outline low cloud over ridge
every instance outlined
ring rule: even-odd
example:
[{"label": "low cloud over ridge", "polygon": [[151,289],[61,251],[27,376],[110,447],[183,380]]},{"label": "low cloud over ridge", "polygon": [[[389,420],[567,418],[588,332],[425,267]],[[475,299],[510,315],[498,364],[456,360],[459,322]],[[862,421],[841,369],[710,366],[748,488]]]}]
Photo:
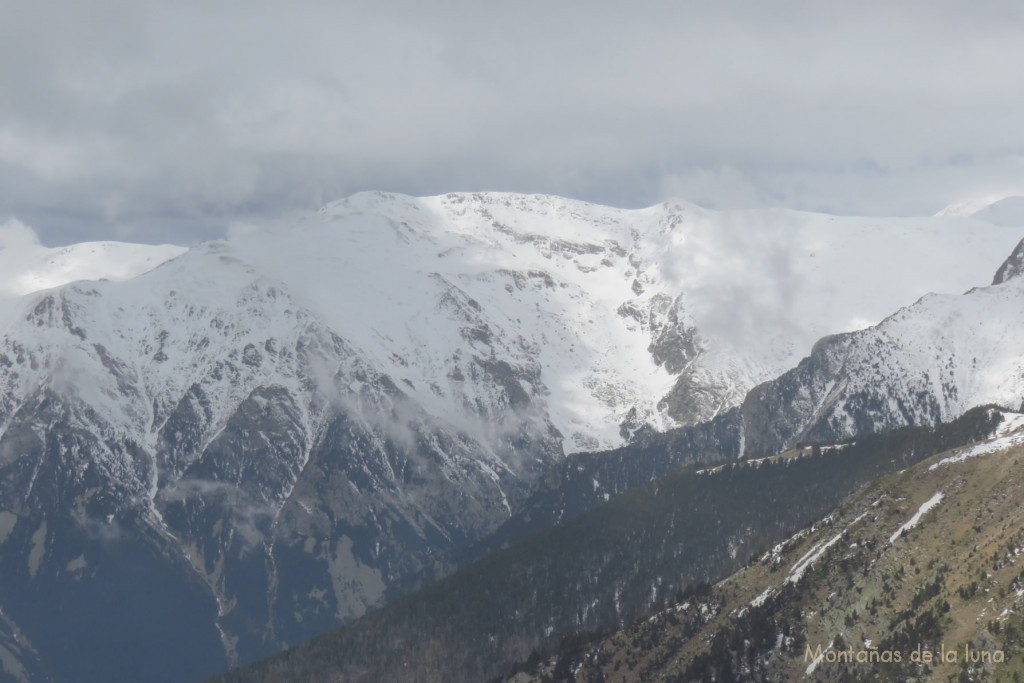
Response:
[{"label": "low cloud over ridge", "polygon": [[860,4],[644,2],[629,8],[609,3],[326,3],[164,3],[111,0],[87,4],[56,0],[10,8],[0,29],[0,76],[4,83],[0,117],[0,219],[15,215],[36,227],[48,245],[100,238],[186,242],[222,235],[227,222],[308,207],[367,188],[422,194],[484,189],[553,193],[621,206],[641,207],[674,195],[713,208],[774,205],[854,214],[925,215],[978,194],[1020,193],[1024,167],[1022,44],[1023,8],[1008,1],[972,6],[949,2],[865,3]]}]

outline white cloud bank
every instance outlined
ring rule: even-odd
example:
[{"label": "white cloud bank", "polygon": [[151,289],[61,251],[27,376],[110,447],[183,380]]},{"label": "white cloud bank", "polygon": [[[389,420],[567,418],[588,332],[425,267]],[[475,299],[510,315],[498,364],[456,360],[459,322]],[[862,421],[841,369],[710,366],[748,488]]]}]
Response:
[{"label": "white cloud bank", "polygon": [[768,205],[861,214],[927,214],[977,195],[1019,193],[1024,170],[1024,40],[1024,7],[1015,2],[761,3],[640,2],[627,8],[620,3],[320,2],[154,2],[45,0],[6,7],[0,30],[0,215],[17,215],[39,227],[47,244],[113,236],[136,240],[185,242],[222,233],[226,222],[311,206],[367,188],[418,194],[485,189],[554,193],[623,206],[649,205],[672,195],[716,208]]}]

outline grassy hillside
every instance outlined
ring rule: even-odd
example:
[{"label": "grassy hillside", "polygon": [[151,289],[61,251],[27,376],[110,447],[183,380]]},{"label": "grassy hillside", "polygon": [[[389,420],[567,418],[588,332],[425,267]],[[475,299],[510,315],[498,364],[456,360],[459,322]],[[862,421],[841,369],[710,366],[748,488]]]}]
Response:
[{"label": "grassy hillside", "polygon": [[[763,554],[755,562],[712,587],[690,593],[659,613],[605,637],[580,636],[564,641],[558,653],[522,664],[517,675],[501,677],[521,683],[532,681],[894,681],[1018,681],[1024,679],[1024,451],[1024,432],[985,444],[941,454],[880,479],[849,498],[836,511]],[[957,454],[977,454],[957,462],[938,463]]]}]

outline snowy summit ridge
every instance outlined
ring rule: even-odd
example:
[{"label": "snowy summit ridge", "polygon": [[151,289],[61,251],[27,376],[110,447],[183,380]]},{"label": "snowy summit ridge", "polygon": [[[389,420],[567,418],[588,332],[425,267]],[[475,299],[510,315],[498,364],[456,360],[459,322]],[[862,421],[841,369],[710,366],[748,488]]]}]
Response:
[{"label": "snowy summit ridge", "polygon": [[[211,297],[238,290],[236,262],[285,291],[432,414],[471,430],[475,419],[490,420],[498,402],[472,380],[481,359],[499,359],[513,369],[514,380],[504,388],[532,398],[563,436],[565,452],[614,447],[643,423],[661,429],[702,421],[738,403],[749,389],[795,365],[823,335],[865,328],[930,291],[957,292],[983,283],[1019,239],[1018,231],[965,218],[886,219],[846,218],[782,210],[715,212],[677,201],[639,210],[621,210],[551,196],[496,193],[453,194],[421,198],[367,191],[330,204],[317,213],[274,225],[233,230],[217,256],[198,246],[170,278],[139,274],[132,283],[132,311],[156,310],[171,295],[209,309]],[[40,251],[37,261],[49,262],[49,271],[34,265],[6,283],[8,294],[55,285],[73,279],[132,277],[182,252],[176,247],[140,247],[107,243]],[[59,254],[100,254],[88,268],[67,268]],[[138,321],[122,321],[142,337],[161,334]],[[125,361],[145,368],[145,360],[128,351]]]},{"label": "snowy summit ridge", "polygon": [[[1017,231],[968,220],[843,218],[781,210],[714,212],[676,201],[632,212],[549,196],[484,193],[418,198],[380,193],[364,193],[333,203],[297,224],[233,234],[228,242],[240,258],[286,283],[335,329],[381,363],[385,372],[408,381],[424,405],[451,416],[465,413],[464,399],[450,377],[465,374],[469,355],[494,355],[537,367],[539,385],[525,388],[543,396],[568,452],[616,446],[631,429],[645,422],[659,428],[702,421],[739,402],[748,389],[792,367],[822,335],[864,328],[930,291],[957,292],[984,283],[1020,237]],[[454,299],[466,301],[459,315],[444,310]]]},{"label": "snowy summit ridge", "polygon": [[13,219],[0,226],[0,300],[15,298],[80,280],[127,280],[148,271],[186,251],[186,247],[171,245],[147,245],[118,242],[86,242],[58,248],[49,248],[40,244],[34,231],[19,221]]}]

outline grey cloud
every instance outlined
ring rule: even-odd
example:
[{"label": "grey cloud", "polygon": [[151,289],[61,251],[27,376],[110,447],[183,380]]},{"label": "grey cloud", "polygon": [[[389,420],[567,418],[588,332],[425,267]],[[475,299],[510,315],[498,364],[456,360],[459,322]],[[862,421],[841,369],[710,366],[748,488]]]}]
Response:
[{"label": "grey cloud", "polygon": [[1012,2],[760,3],[643,2],[626,7],[620,3],[319,2],[176,3],[54,0],[5,8],[0,38],[0,220],[14,215],[33,225],[49,244],[101,237],[184,242],[221,235],[227,222],[276,215],[369,188],[420,194],[486,189],[554,193],[625,206],[649,205],[671,195],[713,207],[779,205],[841,213],[922,214],[977,193],[1019,192],[1024,162],[1024,76],[1020,71],[1024,9]]}]

